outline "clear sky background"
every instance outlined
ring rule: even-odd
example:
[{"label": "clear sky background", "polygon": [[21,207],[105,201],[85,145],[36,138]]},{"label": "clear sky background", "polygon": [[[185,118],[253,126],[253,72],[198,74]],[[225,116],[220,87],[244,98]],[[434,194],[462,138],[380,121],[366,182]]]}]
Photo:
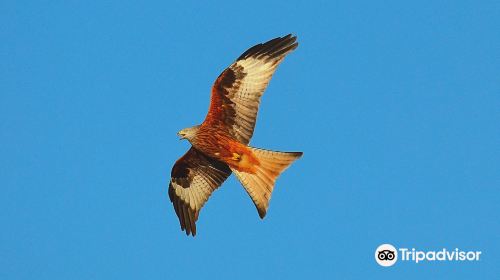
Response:
[{"label": "clear sky background", "polygon": [[[312,279],[471,279],[492,279],[500,275],[500,197],[500,128],[500,5],[498,1],[331,1],[311,2],[232,1],[208,4],[201,1],[2,1],[0,10],[0,279]],[[195,239],[182,233],[167,193],[172,164],[189,148],[188,142],[179,142],[176,131],[202,122],[208,108],[210,88],[217,75],[250,46],[291,32],[298,36],[299,48],[282,63],[263,97],[252,146],[271,149],[304,151],[304,156],[282,175],[277,183],[266,220],[260,220],[252,202],[233,176],[210,199],[201,212]],[[481,262],[451,263],[399,263],[387,269],[376,265],[373,250],[382,243],[426,250],[452,249],[482,250]]]}]

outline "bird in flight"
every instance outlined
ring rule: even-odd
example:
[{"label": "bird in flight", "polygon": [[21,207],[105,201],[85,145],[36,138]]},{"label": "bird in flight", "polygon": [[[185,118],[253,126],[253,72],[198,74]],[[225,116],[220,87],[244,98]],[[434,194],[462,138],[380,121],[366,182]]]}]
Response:
[{"label": "bird in flight", "polygon": [[208,113],[202,124],[183,129],[177,133],[181,139],[187,139],[193,146],[173,165],[168,193],[180,222],[181,229],[188,234],[196,235],[196,223],[201,209],[212,193],[233,173],[239,180],[253,201],[261,218],[265,217],[277,177],[294,161],[302,156],[302,152],[283,152],[267,150],[248,146],[254,131],[260,100],[274,72],[285,57],[297,47],[296,37],[289,34],[252,47],[246,51],[233,63],[221,73],[214,83],[211,92],[211,99]]}]

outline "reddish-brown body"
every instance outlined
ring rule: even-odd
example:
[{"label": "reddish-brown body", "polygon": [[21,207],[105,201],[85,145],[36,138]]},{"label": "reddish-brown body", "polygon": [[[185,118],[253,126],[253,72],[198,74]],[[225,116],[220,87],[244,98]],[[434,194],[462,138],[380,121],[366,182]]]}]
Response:
[{"label": "reddish-brown body", "polygon": [[225,163],[232,168],[242,172],[246,172],[252,174],[256,172],[259,162],[257,158],[247,146],[239,142],[232,137],[228,135],[221,129],[213,126],[209,126],[204,123],[200,127],[195,137],[192,141],[193,146],[211,157],[219,160]]}]

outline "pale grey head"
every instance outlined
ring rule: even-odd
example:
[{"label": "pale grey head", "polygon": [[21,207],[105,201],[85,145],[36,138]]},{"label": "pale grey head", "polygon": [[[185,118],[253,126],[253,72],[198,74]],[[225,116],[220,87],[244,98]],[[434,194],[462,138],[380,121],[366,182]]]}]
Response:
[{"label": "pale grey head", "polygon": [[200,125],[198,125],[180,130],[177,134],[180,138],[180,140],[185,139],[186,139],[191,142],[191,140],[195,137]]}]

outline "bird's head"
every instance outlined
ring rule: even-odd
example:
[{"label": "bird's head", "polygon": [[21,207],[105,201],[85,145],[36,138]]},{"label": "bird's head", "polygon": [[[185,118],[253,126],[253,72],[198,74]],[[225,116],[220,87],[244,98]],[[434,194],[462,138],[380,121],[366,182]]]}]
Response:
[{"label": "bird's head", "polygon": [[190,141],[194,138],[199,128],[199,125],[191,127],[188,128],[185,128],[179,131],[177,134],[180,138],[180,140],[185,139],[189,140]]}]

